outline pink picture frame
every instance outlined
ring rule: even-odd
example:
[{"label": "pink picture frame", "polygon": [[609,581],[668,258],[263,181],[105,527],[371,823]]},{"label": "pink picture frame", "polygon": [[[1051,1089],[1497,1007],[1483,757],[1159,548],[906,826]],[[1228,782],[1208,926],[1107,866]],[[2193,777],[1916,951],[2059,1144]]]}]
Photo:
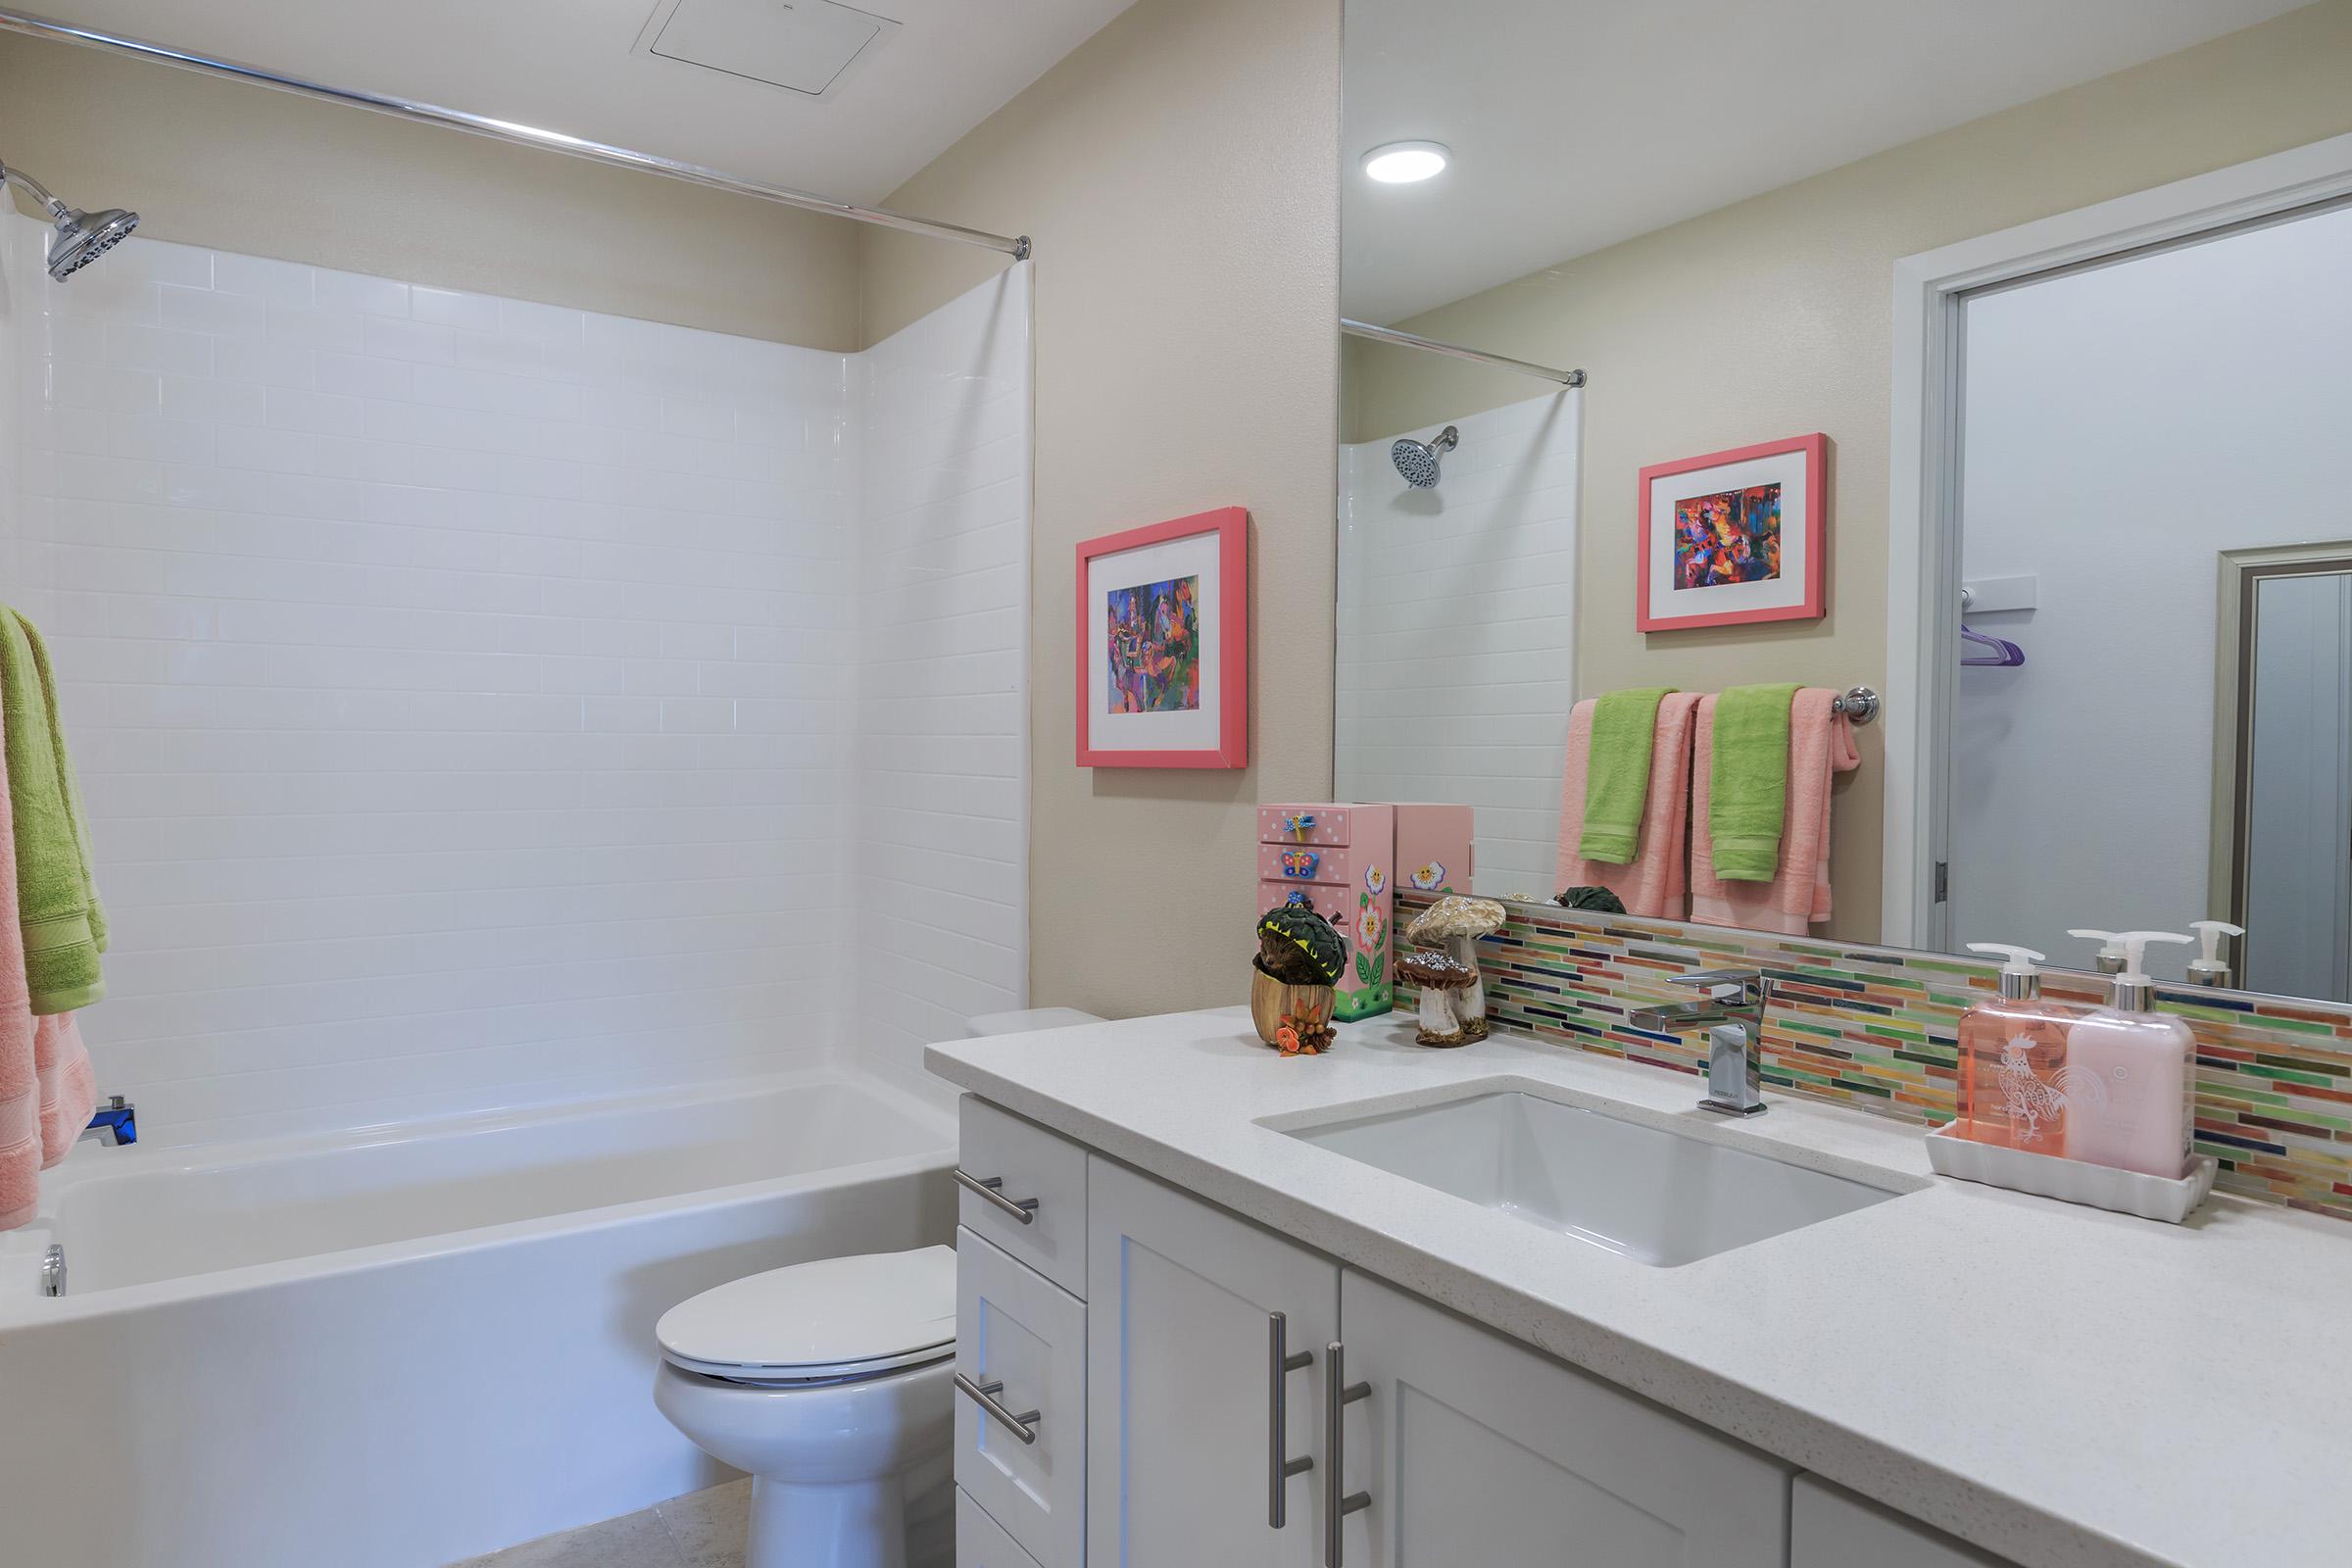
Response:
[{"label": "pink picture frame", "polygon": [[1075,549],[1075,760],[1080,767],[1239,768],[1248,765],[1248,512],[1231,506],[1083,541]]},{"label": "pink picture frame", "polygon": [[[1638,630],[1646,632],[1820,618],[1825,612],[1828,481],[1826,433],[1817,432],[1643,467],[1639,471]],[[1719,549],[1693,542],[1692,529],[1703,542],[1711,519]]]}]

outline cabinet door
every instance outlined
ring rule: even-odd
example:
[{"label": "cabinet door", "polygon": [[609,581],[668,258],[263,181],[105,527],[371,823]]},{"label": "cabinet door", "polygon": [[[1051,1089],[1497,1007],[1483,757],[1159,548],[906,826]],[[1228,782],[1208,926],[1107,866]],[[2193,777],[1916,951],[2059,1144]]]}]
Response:
[{"label": "cabinet door", "polygon": [[1095,1155],[1089,1167],[1088,1544],[1091,1568],[1311,1568],[1321,1559],[1320,1470],[1309,1470],[1280,1483],[1285,1524],[1274,1528],[1270,1314],[1284,1313],[1288,1350],[1312,1352],[1311,1363],[1281,1376],[1286,1458],[1318,1452],[1324,1347],[1338,1335],[1338,1267],[1303,1248]]},{"label": "cabinet door", "polygon": [[[960,1230],[957,1245],[958,1308],[956,1370],[971,1387],[958,1388],[955,1410],[956,1477],[959,1487],[1046,1568],[1078,1568],[1083,1556],[1086,1306],[1078,1299],[968,1230]],[[1033,1410],[1036,1417],[1017,1429],[999,1415],[1025,1416]]]},{"label": "cabinet door", "polygon": [[1793,1483],[1790,1568],[2006,1568],[1996,1559],[1808,1474]]},{"label": "cabinet door", "polygon": [[1342,1543],[1347,1568],[1786,1568],[1789,1471],[1767,1457],[1350,1269],[1342,1289],[1346,1379],[1369,1385],[1369,1396],[1348,1404],[1343,1421],[1345,1490],[1370,1492],[1370,1506],[1346,1518]]}]

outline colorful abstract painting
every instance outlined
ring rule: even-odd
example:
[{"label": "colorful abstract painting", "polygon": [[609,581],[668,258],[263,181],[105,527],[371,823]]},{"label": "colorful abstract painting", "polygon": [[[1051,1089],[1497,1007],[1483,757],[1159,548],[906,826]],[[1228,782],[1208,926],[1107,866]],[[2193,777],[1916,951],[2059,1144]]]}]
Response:
[{"label": "colorful abstract painting", "polygon": [[1782,539],[1782,485],[1772,482],[1676,501],[1674,519],[1674,586],[1677,590],[1777,580],[1781,574]]},{"label": "colorful abstract painting", "polygon": [[1193,711],[1200,707],[1200,654],[1199,632],[1200,579],[1197,575],[1107,591],[1106,658],[1108,662],[1107,711],[1134,713]]}]

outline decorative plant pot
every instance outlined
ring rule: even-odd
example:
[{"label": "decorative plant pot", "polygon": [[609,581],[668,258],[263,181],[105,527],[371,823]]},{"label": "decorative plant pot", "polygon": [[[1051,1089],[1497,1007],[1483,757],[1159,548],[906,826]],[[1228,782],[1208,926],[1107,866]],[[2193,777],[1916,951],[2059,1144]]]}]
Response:
[{"label": "decorative plant pot", "polygon": [[1333,986],[1286,984],[1253,967],[1250,1003],[1253,1021],[1262,1041],[1271,1046],[1278,1045],[1278,1033],[1286,1025],[1321,1028],[1329,1026],[1336,999]]}]

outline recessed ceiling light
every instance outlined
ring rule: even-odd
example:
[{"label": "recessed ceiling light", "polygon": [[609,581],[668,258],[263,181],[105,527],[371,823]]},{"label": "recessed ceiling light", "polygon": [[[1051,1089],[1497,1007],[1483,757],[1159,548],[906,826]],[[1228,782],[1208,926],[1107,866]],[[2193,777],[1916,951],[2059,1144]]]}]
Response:
[{"label": "recessed ceiling light", "polygon": [[1375,181],[1386,183],[1409,183],[1430,179],[1445,171],[1450,160],[1450,151],[1443,143],[1427,140],[1403,140],[1381,145],[1366,153],[1362,161],[1365,173]]}]

